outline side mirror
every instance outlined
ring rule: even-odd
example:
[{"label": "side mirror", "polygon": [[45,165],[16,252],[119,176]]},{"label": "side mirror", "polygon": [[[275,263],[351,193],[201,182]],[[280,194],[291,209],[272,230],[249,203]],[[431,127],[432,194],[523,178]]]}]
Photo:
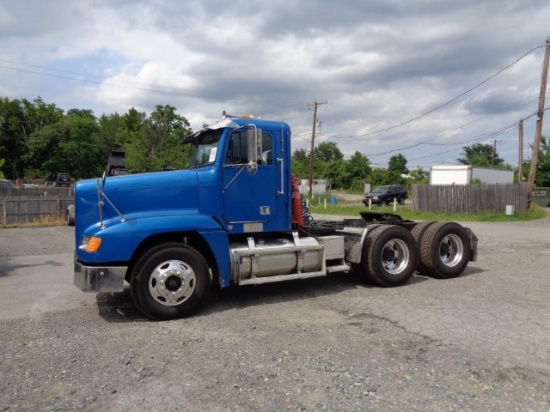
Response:
[{"label": "side mirror", "polygon": [[262,138],[261,140],[262,132],[260,129],[256,129],[256,127],[252,127],[246,130],[247,141],[249,166],[255,168],[261,159],[262,149]]}]

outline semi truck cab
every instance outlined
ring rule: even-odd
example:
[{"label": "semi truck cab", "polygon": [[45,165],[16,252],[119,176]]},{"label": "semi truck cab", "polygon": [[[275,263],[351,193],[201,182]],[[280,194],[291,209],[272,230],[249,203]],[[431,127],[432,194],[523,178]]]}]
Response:
[{"label": "semi truck cab", "polygon": [[[398,216],[366,213],[359,218],[313,227],[305,211],[290,170],[291,150],[291,130],[285,122],[226,116],[223,120],[187,137],[182,143],[192,145],[187,170],[112,176],[78,182],[75,188],[75,237],[74,284],[84,292],[120,292],[129,284],[133,300],[143,313],[153,319],[172,319],[195,313],[207,300],[211,287],[268,283],[354,271],[383,286],[395,286],[405,284],[419,267],[442,278],[458,276],[477,253],[477,238],[470,230],[454,223],[418,222],[405,221]],[[422,245],[430,252],[422,254]]]}]

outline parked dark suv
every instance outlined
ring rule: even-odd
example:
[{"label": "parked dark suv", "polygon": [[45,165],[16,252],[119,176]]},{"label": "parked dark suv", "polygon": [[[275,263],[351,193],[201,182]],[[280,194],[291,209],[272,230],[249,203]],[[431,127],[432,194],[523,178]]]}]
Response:
[{"label": "parked dark suv", "polygon": [[369,205],[369,199],[372,204],[377,204],[381,206],[386,205],[392,203],[395,198],[400,205],[404,204],[405,200],[408,196],[408,191],[399,185],[385,185],[376,187],[373,192],[366,194],[362,202],[367,206]]},{"label": "parked dark suv", "polygon": [[53,185],[55,187],[70,187],[72,184],[72,177],[67,173],[56,173],[48,178],[47,184],[49,185]]}]

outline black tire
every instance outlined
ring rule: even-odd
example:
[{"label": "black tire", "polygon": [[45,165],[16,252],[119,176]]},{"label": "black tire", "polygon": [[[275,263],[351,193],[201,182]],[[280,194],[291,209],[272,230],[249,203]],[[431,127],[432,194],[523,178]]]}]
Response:
[{"label": "black tire", "polygon": [[425,273],[435,277],[447,279],[460,276],[468,264],[471,247],[470,239],[465,229],[457,223],[451,222],[437,222],[427,228],[422,237],[420,244],[420,259],[425,269]]},{"label": "black tire", "polygon": [[[367,271],[366,266],[361,263],[350,263],[351,273],[355,275],[361,276],[367,279],[373,283],[378,283],[373,279],[372,279]],[[374,229],[380,226],[380,224],[368,224],[366,227],[367,235],[371,233]],[[365,246],[363,245],[362,251],[361,262],[363,262],[367,258],[364,254]]]},{"label": "black tire", "polygon": [[210,292],[211,282],[208,265],[201,254],[189,246],[176,243],[168,243],[155,247],[143,255],[136,264],[131,283],[131,291],[134,302],[145,315],[156,320],[164,320],[180,318],[191,314],[202,306],[206,301]]},{"label": "black tire", "polygon": [[[414,226],[411,232],[416,244],[418,255],[420,258],[421,252],[421,248],[422,240],[423,236],[427,229],[429,227],[437,222],[434,221],[424,221],[426,222],[421,222]],[[424,274],[429,274],[427,269],[423,264],[421,259],[419,258],[417,265],[417,271]]]},{"label": "black tire", "polygon": [[381,207],[386,205],[387,203],[387,201],[383,199],[382,198],[379,202],[379,206],[381,206]]},{"label": "black tire", "polygon": [[403,285],[409,281],[415,271],[417,263],[417,252],[415,242],[410,232],[403,227],[394,225],[382,225],[375,228],[367,235],[362,252],[362,260],[361,264],[364,274],[372,281],[382,286],[390,287]]},{"label": "black tire", "polygon": [[73,226],[75,225],[75,221],[73,217],[72,218],[69,212],[70,211],[66,211],[66,221],[68,226]]},{"label": "black tire", "polygon": [[405,198],[402,197],[398,199],[398,203],[401,205],[404,205],[405,203]]}]

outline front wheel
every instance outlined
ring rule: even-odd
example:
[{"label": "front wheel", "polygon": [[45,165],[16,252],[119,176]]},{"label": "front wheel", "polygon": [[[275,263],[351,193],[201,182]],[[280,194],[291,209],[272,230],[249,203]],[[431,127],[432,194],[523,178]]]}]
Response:
[{"label": "front wheel", "polygon": [[211,280],[207,263],[200,253],[188,246],[175,243],[169,243],[155,248],[144,255],[135,266],[135,272],[131,282],[131,288],[132,296],[136,304],[143,313],[152,319],[161,320],[175,319],[189,315],[206,302],[210,291]]}]

